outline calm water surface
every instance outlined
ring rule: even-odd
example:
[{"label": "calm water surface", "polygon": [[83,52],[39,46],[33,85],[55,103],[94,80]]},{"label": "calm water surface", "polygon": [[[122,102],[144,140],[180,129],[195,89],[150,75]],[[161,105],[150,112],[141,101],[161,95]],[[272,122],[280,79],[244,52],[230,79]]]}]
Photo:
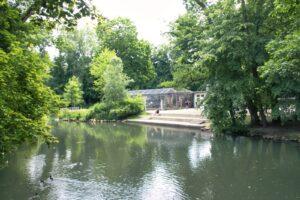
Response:
[{"label": "calm water surface", "polygon": [[[145,200],[192,199],[215,200],[300,200],[300,145],[295,143],[282,143],[244,138],[210,138],[197,131],[146,126],[117,124],[92,125],[69,123],[61,123],[54,126],[53,132],[60,140],[59,144],[49,147],[44,144],[39,144],[29,147],[23,147],[10,157],[6,166],[0,170],[0,199],[93,199],[141,199]],[[49,179],[51,173],[53,180]]]}]

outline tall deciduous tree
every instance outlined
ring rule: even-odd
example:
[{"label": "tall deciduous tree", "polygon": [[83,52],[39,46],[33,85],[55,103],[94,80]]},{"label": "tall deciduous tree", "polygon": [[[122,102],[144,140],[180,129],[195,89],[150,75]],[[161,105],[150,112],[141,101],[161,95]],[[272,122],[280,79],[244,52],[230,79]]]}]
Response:
[{"label": "tall deciduous tree", "polygon": [[65,91],[63,95],[63,96],[65,100],[68,104],[68,105],[72,106],[72,107],[81,105],[83,102],[83,96],[82,98],[83,93],[81,87],[81,83],[80,83],[78,78],[74,76],[72,77],[71,77],[65,87]]},{"label": "tall deciduous tree", "polygon": [[[202,85],[209,87],[205,105],[207,114],[215,128],[219,131],[225,131],[229,127],[242,127],[245,123],[246,110],[250,112],[252,125],[267,125],[266,110],[276,110],[276,103],[280,96],[297,96],[297,90],[292,85],[298,84],[292,77],[288,84],[276,82],[278,78],[284,80],[284,77],[291,77],[292,72],[298,74],[294,67],[298,65],[297,55],[299,51],[290,41],[297,42],[298,33],[294,31],[297,26],[297,17],[296,11],[299,6],[296,1],[286,1],[286,2],[265,0],[261,1],[238,1],[224,0],[208,4],[206,1],[196,0],[187,0],[188,13],[182,16],[173,24],[171,34],[175,57],[174,82],[190,88],[198,88]],[[273,92],[282,86],[280,95]],[[199,5],[198,9],[192,9],[190,5]],[[293,92],[283,92],[284,90],[291,91],[291,87]],[[286,25],[289,29],[283,28]]]},{"label": "tall deciduous tree", "polygon": [[108,104],[121,102],[121,101],[125,100],[125,99],[127,95],[126,86],[130,83],[130,79],[123,73],[123,69],[122,60],[119,58],[115,57],[110,60],[110,64],[106,67],[104,74],[104,80],[105,84],[103,89],[104,97],[103,95],[103,100]]},{"label": "tall deciduous tree", "polygon": [[177,19],[175,23],[171,25],[171,30],[170,34],[171,38],[171,44],[173,64],[173,74],[174,82],[177,87],[189,89],[194,90],[201,90],[205,88],[205,78],[206,72],[205,68],[200,67],[197,60],[196,52],[200,50],[202,47],[200,42],[203,37],[203,32],[205,28],[201,23],[199,14],[193,12],[189,12]]},{"label": "tall deciduous tree", "polygon": [[173,69],[172,64],[173,66],[171,55],[171,51],[170,47],[166,46],[159,46],[161,47],[152,50],[152,61],[155,71],[157,75],[155,79],[153,81],[153,86],[158,86],[162,83],[168,81],[172,81],[173,79],[172,73]]},{"label": "tall deciduous tree", "polygon": [[87,4],[88,1],[61,1],[29,0],[31,1],[20,0],[14,1],[2,0],[0,4],[0,101],[0,151],[3,152],[7,151],[16,144],[29,140],[36,140],[40,136],[48,142],[52,142],[53,138],[47,131],[48,129],[46,118],[57,106],[57,98],[53,93],[50,88],[45,85],[47,74],[49,70],[50,62],[44,51],[38,52],[40,46],[44,46],[41,33],[59,23],[63,23],[71,26],[80,17],[84,15],[89,15],[91,11]]},{"label": "tall deciduous tree", "polygon": [[54,65],[51,69],[51,77],[52,77],[49,81],[49,85],[59,94],[63,93],[65,85],[69,79],[73,76],[77,76],[82,84],[82,86],[84,93],[83,97],[86,103],[92,103],[98,100],[97,96],[93,88],[93,78],[90,73],[90,64],[98,48],[98,42],[97,38],[93,29],[86,28],[82,30],[64,31],[55,39],[55,45],[59,52],[58,56],[54,58]]},{"label": "tall deciduous tree", "polygon": [[115,51],[117,56],[122,59],[124,66],[124,73],[134,80],[128,87],[133,88],[139,89],[151,87],[151,83],[155,77],[155,71],[152,64],[151,59],[151,49],[149,43],[143,40],[139,40],[137,37],[137,33],[136,28],[133,24],[129,19],[121,18],[117,18],[112,20],[100,19],[97,28],[97,34],[99,39],[102,43],[102,47]]},{"label": "tall deciduous tree", "polygon": [[46,87],[44,83],[46,77],[46,73],[49,67],[50,62],[45,58],[41,58],[38,53],[15,46],[7,53],[0,49],[0,114],[0,151],[6,151],[16,144],[18,144],[27,140],[34,140],[39,136],[41,136],[48,141],[52,141],[53,139],[47,131],[48,130],[46,116],[56,109],[57,98],[49,87]]},{"label": "tall deciduous tree", "polygon": [[99,95],[99,99],[101,99],[103,95],[103,89],[105,85],[104,73],[107,67],[107,66],[111,65],[112,59],[117,58],[116,53],[107,49],[105,49],[95,57],[94,58],[91,64],[90,72],[91,74],[94,78],[94,86],[95,92],[96,90]]}]

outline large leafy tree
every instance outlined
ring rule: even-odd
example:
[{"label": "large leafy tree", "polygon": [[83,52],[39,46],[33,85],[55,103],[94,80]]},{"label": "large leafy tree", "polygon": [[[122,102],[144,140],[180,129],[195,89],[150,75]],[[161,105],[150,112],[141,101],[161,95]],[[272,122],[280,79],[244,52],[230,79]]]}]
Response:
[{"label": "large leafy tree", "polygon": [[143,40],[139,40],[137,36],[137,32],[136,28],[130,20],[125,18],[118,18],[111,20],[104,19],[100,18],[97,28],[97,34],[102,44],[102,48],[107,48],[116,52],[116,55],[121,58],[124,65],[124,73],[134,80],[129,86],[131,88],[139,89],[151,87],[151,84],[155,78],[155,71],[152,64],[151,59],[151,49],[149,43]]},{"label": "large leafy tree", "polygon": [[[229,97],[227,111],[230,115],[232,126],[236,126],[236,120],[238,117],[243,125],[244,121],[244,111],[246,107],[250,113],[252,124],[259,124],[261,120],[263,125],[266,125],[266,120],[265,111],[266,107],[264,100],[269,91],[265,90],[263,81],[259,79],[258,67],[263,64],[267,57],[265,50],[265,46],[272,37],[272,34],[268,31],[268,16],[271,10],[272,3],[268,1],[254,2],[250,1],[246,4],[243,0],[240,7],[233,1],[222,1],[210,7],[208,12],[213,13],[210,15],[210,21],[206,33],[210,38],[202,52],[199,52],[200,58],[209,52],[208,59],[203,59],[199,62],[206,66],[208,70],[208,82],[211,86],[211,92],[214,92],[214,88],[219,87],[225,91],[224,95]],[[213,104],[218,103],[214,101],[207,101],[207,108],[213,108]],[[212,109],[208,109],[208,114],[217,118]],[[220,10],[224,10],[224,15],[219,14]]]},{"label": "large leafy tree", "polygon": [[14,47],[7,53],[0,49],[0,63],[1,67],[0,72],[0,119],[0,151],[5,151],[14,145],[30,139],[36,140],[38,136],[42,136],[49,141],[53,139],[47,131],[46,121],[46,117],[50,112],[55,110],[56,106],[55,100],[56,98],[51,89],[45,86],[44,81],[50,62],[45,58],[41,58],[38,53],[23,49],[18,46]]},{"label": "large leafy tree", "polygon": [[299,48],[300,40],[300,32],[295,32],[287,36],[282,40],[274,40],[267,45],[267,49],[270,55],[270,59],[260,69],[261,77],[266,80],[266,87],[270,88],[272,92],[272,97],[273,101],[272,110],[273,118],[277,119],[279,118],[283,122],[290,119],[294,117],[300,119],[300,46]]},{"label": "large leafy tree", "polygon": [[130,82],[131,81],[123,72],[123,68],[122,61],[120,58],[114,57],[110,60],[110,64],[106,67],[104,74],[104,82],[105,84],[103,90],[104,96],[103,94],[103,99],[108,105],[112,103],[116,103],[124,101],[127,96],[127,92],[126,87]]},{"label": "large leafy tree", "polygon": [[[3,152],[7,151],[16,144],[29,140],[36,140],[41,135],[48,143],[53,139],[47,131],[48,128],[46,118],[56,107],[57,103],[57,98],[50,89],[45,84],[49,70],[50,62],[47,56],[43,50],[39,52],[40,48],[45,46],[45,42],[43,34],[57,23],[63,23],[67,25],[72,25],[76,18],[85,15],[89,15],[91,10],[86,5],[83,1],[45,1],[41,0],[31,1],[26,1],[22,0],[12,1],[2,0],[0,3],[0,97],[0,151]],[[76,15],[77,11],[80,14]]]},{"label": "large leafy tree", "polygon": [[205,88],[204,79],[205,81],[205,69],[200,67],[196,61],[198,59],[194,54],[201,49],[200,43],[203,36],[203,31],[205,28],[200,22],[200,15],[191,11],[178,18],[174,24],[172,24],[170,34],[172,42],[171,43],[171,53],[173,61],[173,82],[175,83],[176,87],[189,89],[194,90],[201,90]]},{"label": "large leafy tree", "polygon": [[65,87],[65,91],[63,95],[64,99],[68,105],[72,106],[72,107],[81,105],[83,102],[83,96],[82,98],[83,92],[81,88],[81,84],[78,78],[74,76],[72,77],[71,77]]},{"label": "large leafy tree", "polygon": [[[297,25],[296,11],[299,6],[296,1],[271,1],[267,0],[261,1],[240,1],[224,0],[213,3],[199,0],[187,0],[188,13],[182,16],[173,24],[171,34],[174,53],[175,67],[173,75],[175,83],[193,89],[208,86],[209,90],[205,103],[206,113],[211,120],[214,128],[218,131],[225,131],[229,127],[241,128],[245,123],[246,110],[250,115],[252,124],[256,125],[260,124],[267,125],[266,114],[268,110],[276,110],[275,106],[279,96],[285,96],[273,93],[280,86],[282,92],[288,96],[289,87],[293,87],[293,92],[289,95],[297,98],[296,82],[292,76],[292,72],[297,74],[297,55],[299,51],[291,42],[297,42],[297,32],[291,33]],[[278,81],[278,77],[286,81],[286,85],[282,82]],[[284,28],[285,24],[290,31]],[[284,79],[285,76],[290,78]]]},{"label": "large leafy tree", "polygon": [[90,64],[94,56],[97,51],[98,46],[98,42],[95,34],[93,29],[86,28],[82,30],[62,31],[60,35],[55,39],[55,45],[59,52],[58,56],[54,58],[54,65],[51,69],[51,74],[52,78],[50,79],[48,84],[55,90],[57,94],[62,94],[65,86],[68,80],[73,76],[79,77],[80,82],[82,82],[82,86],[84,93],[83,97],[86,103],[92,103],[98,100],[94,90],[93,89],[93,78],[90,73]]},{"label": "large leafy tree", "polygon": [[171,51],[170,47],[166,46],[161,46],[158,48],[156,48],[152,50],[152,61],[155,71],[157,75],[155,79],[153,81],[153,86],[160,86],[161,83],[169,81],[172,81],[173,78],[172,73],[173,68],[172,65],[173,65],[171,55]]},{"label": "large leafy tree", "polygon": [[111,63],[112,59],[117,58],[116,53],[107,49],[104,49],[104,50],[94,57],[92,62],[91,65],[90,72],[91,74],[94,78],[94,88],[97,92],[99,96],[99,97],[97,98],[102,99],[103,95],[103,89],[105,85],[105,82],[104,73],[106,70],[107,66],[111,65]]},{"label": "large leafy tree", "polygon": [[261,77],[266,81],[266,85],[271,91],[271,98],[272,118],[279,122],[283,123],[288,120],[300,120],[300,77],[300,51],[299,47],[300,31],[299,29],[300,25],[300,11],[299,13],[300,6],[299,2],[292,0],[286,0],[284,1],[274,1],[274,9],[270,15],[272,24],[276,27],[275,32],[275,37],[266,47],[270,57],[266,63],[259,69]]}]

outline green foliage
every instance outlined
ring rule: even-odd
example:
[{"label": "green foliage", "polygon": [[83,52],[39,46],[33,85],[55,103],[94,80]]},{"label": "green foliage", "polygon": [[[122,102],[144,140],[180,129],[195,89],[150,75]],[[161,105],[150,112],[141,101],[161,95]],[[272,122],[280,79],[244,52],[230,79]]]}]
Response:
[{"label": "green foliage", "polygon": [[282,120],[294,118],[299,109],[299,49],[297,45],[299,41],[299,3],[293,0],[279,1],[264,0],[260,1],[238,1],[224,0],[211,3],[195,0],[186,0],[188,11],[185,15],[179,17],[172,26],[171,36],[173,49],[172,56],[174,62],[173,81],[177,87],[183,87],[195,90],[209,88],[208,94],[204,102],[206,114],[212,122],[212,127],[218,132],[227,132],[231,129],[244,132],[246,111],[249,111],[252,125],[267,125],[267,111],[272,110],[273,120]]},{"label": "green foliage", "polygon": [[114,53],[105,50],[99,58],[98,61],[101,60],[101,66],[106,68],[102,76],[104,84],[103,91],[103,101],[100,103],[94,105],[90,110],[91,110],[86,119],[116,120],[119,120],[127,118],[131,116],[137,115],[141,113],[144,109],[144,102],[143,98],[139,96],[134,98],[130,98],[127,94],[126,87],[130,81],[127,76],[123,72],[123,68],[121,59],[117,58]]},{"label": "green foliage", "polygon": [[127,96],[126,86],[128,85],[131,80],[129,80],[127,76],[123,73],[123,68],[121,59],[117,58],[112,58],[109,65],[107,66],[105,71],[104,72],[104,80],[105,84],[103,90],[104,95],[103,96],[103,101],[107,104],[122,102]]},{"label": "green foliage", "polygon": [[46,87],[44,83],[46,72],[49,66],[49,60],[46,58],[41,58],[35,51],[25,50],[15,45],[8,54],[0,49],[0,86],[1,84],[0,93],[0,151],[5,151],[10,149],[14,145],[29,140],[35,140],[40,136],[41,136],[48,141],[53,141],[53,137],[48,133],[47,119],[47,115],[56,110],[58,99],[53,93],[50,88]]},{"label": "green foliage", "polygon": [[273,117],[277,118],[280,117],[283,122],[293,118],[300,119],[300,46],[299,48],[300,40],[300,31],[292,33],[286,36],[284,40],[277,39],[272,41],[267,45],[267,49],[271,58],[260,68],[261,77],[265,79],[268,88],[270,88],[272,92],[273,98],[278,100],[274,102]]},{"label": "green foliage", "polygon": [[71,109],[61,109],[58,114],[57,116],[59,119],[66,120],[71,120],[86,121],[86,117],[89,112],[89,110],[87,109],[69,110]]},{"label": "green foliage", "polygon": [[90,0],[77,0],[73,1],[65,0],[54,1],[40,0],[18,0],[16,1],[10,1],[11,6],[18,9],[22,11],[20,17],[23,22],[29,21],[37,25],[40,25],[46,23],[51,28],[58,23],[62,23],[66,26],[70,27],[74,26],[79,18],[86,16],[95,16],[94,12],[95,8],[91,4]]},{"label": "green foliage", "polygon": [[170,33],[172,41],[172,49],[171,56],[173,60],[173,76],[175,85],[180,88],[184,88],[194,90],[203,90],[206,78],[206,69],[201,67],[197,61],[200,58],[195,54],[202,46],[201,42],[203,37],[203,32],[204,28],[199,19],[199,15],[193,13],[193,12],[189,12],[177,19],[175,23],[171,27],[171,33]]},{"label": "green foliage", "polygon": [[0,106],[0,151],[5,152],[16,146],[16,145],[28,140],[37,141],[40,137],[48,143],[56,140],[48,133],[47,117],[50,113],[55,112],[59,103],[59,99],[45,83],[48,78],[48,73],[51,63],[46,54],[45,48],[48,44],[49,28],[53,27],[58,24],[64,24],[69,27],[74,24],[77,18],[91,14],[92,11],[88,5],[88,1],[83,0],[69,1],[60,1],[30,0],[31,1],[20,0],[14,1],[2,0],[0,4]]},{"label": "green foliage", "polygon": [[152,50],[152,61],[155,71],[157,75],[155,79],[153,81],[153,85],[156,86],[160,85],[162,82],[171,81],[172,81],[173,78],[172,73],[172,61],[170,55],[171,51],[169,47],[165,46],[162,46],[158,48]]},{"label": "green foliage", "polygon": [[173,81],[163,81],[165,82],[161,82],[158,86],[158,87],[163,88],[172,88],[177,86],[177,84]]},{"label": "green foliage", "polygon": [[144,99],[140,96],[136,96],[138,97],[130,98],[128,97],[122,101],[110,103],[104,102],[95,104],[90,110],[89,114],[87,115],[87,119],[109,120],[120,120],[125,119],[129,117],[135,116],[143,112],[145,108],[144,103]]},{"label": "green foliage", "polygon": [[104,49],[102,52],[95,57],[94,56],[93,60],[91,64],[90,71],[91,74],[94,78],[94,90],[98,92],[100,99],[102,98],[103,94],[103,89],[105,85],[104,77],[104,73],[107,68],[107,66],[111,64],[112,60],[112,59],[117,58],[116,54],[114,52],[107,49]]},{"label": "green foliage", "polygon": [[87,104],[95,102],[100,99],[98,93],[94,90],[93,83],[94,79],[90,73],[90,64],[98,48],[98,42],[94,30],[87,28],[83,30],[64,31],[56,38],[54,43],[56,47],[59,51],[59,55],[54,59],[54,65],[51,69],[51,78],[48,83],[56,92],[58,94],[62,94],[65,86],[68,80],[73,76],[77,76],[82,84],[82,88],[84,92],[83,97]]},{"label": "green foliage", "polygon": [[[231,90],[234,88],[228,88],[231,86],[227,84],[227,91],[221,86],[213,86],[216,88],[210,89],[205,100],[205,112],[212,124],[212,128],[215,133],[231,133],[235,134],[240,133],[246,133],[246,128],[244,123],[245,121],[246,113],[245,109],[245,105],[243,105],[243,97],[238,93],[234,94]],[[231,92],[231,96],[227,95],[228,92]]]},{"label": "green foliage", "polygon": [[131,88],[139,89],[151,87],[151,83],[155,78],[155,71],[151,61],[151,49],[149,43],[143,40],[139,40],[137,37],[137,33],[136,28],[132,22],[128,19],[124,18],[117,18],[112,20],[100,19],[99,20],[97,28],[97,34],[102,44],[102,48],[107,48],[116,52],[116,54],[122,61],[124,65],[124,73],[129,77],[135,81],[128,86]]},{"label": "green foliage", "polygon": [[74,76],[72,78],[71,77],[65,87],[65,91],[63,95],[65,102],[66,100],[67,105],[72,106],[72,107],[81,105],[83,102],[83,96],[82,98],[83,93],[81,87],[81,83],[80,83],[78,78]]}]

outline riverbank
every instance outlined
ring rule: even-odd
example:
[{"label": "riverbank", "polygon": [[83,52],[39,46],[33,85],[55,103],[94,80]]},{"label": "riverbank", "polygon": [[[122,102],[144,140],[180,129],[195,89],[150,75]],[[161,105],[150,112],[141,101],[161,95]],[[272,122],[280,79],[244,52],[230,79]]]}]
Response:
[{"label": "riverbank", "polygon": [[[198,129],[202,131],[211,132],[209,120],[205,118],[200,110],[196,109],[192,109],[170,110],[160,111],[159,115],[154,115],[154,111],[147,111],[140,115],[124,120],[86,120],[85,116],[89,110],[86,109],[79,110],[69,110],[59,117],[59,120],[63,121],[74,122],[83,122],[95,124],[96,123],[108,123],[112,122],[133,123],[153,125],[175,127],[187,128],[194,129]],[[300,124],[289,124],[284,126],[274,125],[270,125],[267,127],[250,127],[248,133],[240,136],[244,136],[269,140],[280,141],[287,141],[300,142]]]},{"label": "riverbank", "polygon": [[294,123],[296,124],[289,124],[284,126],[274,125],[270,125],[267,127],[251,127],[249,132],[246,136],[260,138],[269,140],[280,141],[288,141],[299,142],[300,144],[300,124],[298,123]]}]

